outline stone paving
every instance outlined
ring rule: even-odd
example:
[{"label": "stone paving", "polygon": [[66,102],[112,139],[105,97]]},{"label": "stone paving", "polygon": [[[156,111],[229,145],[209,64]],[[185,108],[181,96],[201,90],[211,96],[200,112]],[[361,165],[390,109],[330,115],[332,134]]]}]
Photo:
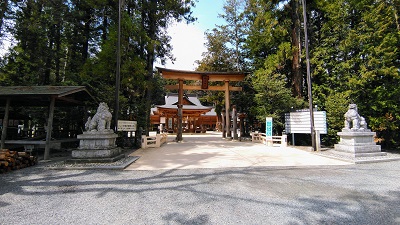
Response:
[{"label": "stone paving", "polygon": [[139,149],[130,155],[140,157],[137,161],[126,168],[126,170],[156,170],[208,168],[224,168],[272,166],[306,166],[329,165],[347,165],[353,163],[351,162],[326,157],[292,147],[269,147],[261,143],[230,141],[221,138],[221,133],[215,133],[188,135],[183,135],[184,141],[179,143],[173,141],[174,136],[169,136],[168,143],[158,148]]}]

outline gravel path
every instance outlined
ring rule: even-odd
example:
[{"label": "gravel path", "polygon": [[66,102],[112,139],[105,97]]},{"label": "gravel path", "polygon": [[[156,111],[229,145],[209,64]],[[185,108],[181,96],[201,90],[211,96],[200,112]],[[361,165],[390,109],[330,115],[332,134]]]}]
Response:
[{"label": "gravel path", "polygon": [[0,175],[0,224],[161,224],[400,224],[400,161],[367,164],[357,164],[341,166],[285,167],[267,167],[223,169],[197,169],[175,170],[141,171],[90,170],[50,170],[43,167],[32,167]]}]

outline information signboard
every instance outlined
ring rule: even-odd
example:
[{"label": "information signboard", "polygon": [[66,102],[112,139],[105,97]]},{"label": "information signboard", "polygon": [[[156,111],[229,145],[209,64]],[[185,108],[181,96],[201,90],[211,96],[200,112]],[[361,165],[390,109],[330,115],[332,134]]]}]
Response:
[{"label": "information signboard", "polygon": [[[311,133],[310,116],[310,112],[308,111],[303,111],[299,112],[294,112],[286,113],[285,116],[285,131],[287,134],[302,133],[309,134]],[[327,134],[326,112],[324,111],[315,111],[313,112],[314,118],[314,130],[319,131],[321,135],[322,134]]]},{"label": "information signboard", "polygon": [[133,132],[131,131],[136,131],[137,127],[137,121],[120,120],[118,120],[118,131],[128,131]]}]

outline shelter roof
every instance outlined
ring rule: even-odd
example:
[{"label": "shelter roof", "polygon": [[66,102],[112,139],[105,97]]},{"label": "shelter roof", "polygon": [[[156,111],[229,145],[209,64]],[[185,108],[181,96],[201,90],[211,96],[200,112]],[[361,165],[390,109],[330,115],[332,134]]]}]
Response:
[{"label": "shelter roof", "polygon": [[0,89],[0,104],[5,105],[6,99],[11,99],[11,105],[26,106],[48,106],[51,98],[54,97],[56,98],[56,105],[59,106],[84,105],[85,101],[97,102],[94,98],[87,90],[84,86],[2,86]]}]

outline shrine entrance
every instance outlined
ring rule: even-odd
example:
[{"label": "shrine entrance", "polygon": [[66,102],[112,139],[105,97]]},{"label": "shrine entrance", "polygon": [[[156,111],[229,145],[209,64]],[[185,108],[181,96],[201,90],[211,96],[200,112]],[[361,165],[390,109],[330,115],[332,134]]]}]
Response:
[{"label": "shrine entrance", "polygon": [[[158,71],[164,79],[175,80],[179,81],[177,85],[166,85],[166,90],[178,90],[177,118],[178,122],[177,127],[177,134],[176,141],[182,141],[183,126],[183,112],[184,90],[225,91],[225,116],[223,112],[222,121],[223,137],[231,138],[230,125],[230,91],[242,91],[242,87],[238,87],[230,86],[230,82],[243,81],[245,77],[245,73],[241,72],[210,72],[188,71],[177,70],[162,68],[157,67]],[[220,81],[225,83],[221,86],[209,86],[209,81]],[[201,85],[188,85],[183,83],[186,81],[201,81]]]}]

